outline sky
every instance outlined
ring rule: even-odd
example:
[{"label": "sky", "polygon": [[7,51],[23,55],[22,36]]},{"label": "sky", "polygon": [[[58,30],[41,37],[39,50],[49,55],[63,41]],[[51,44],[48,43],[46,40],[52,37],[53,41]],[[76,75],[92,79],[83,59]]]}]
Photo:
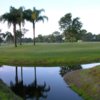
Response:
[{"label": "sky", "polygon": [[[63,18],[63,16],[68,13],[72,13],[72,17],[75,18],[75,17],[79,17],[81,22],[83,23],[83,25],[82,29],[86,29],[88,32],[92,32],[94,34],[99,34],[100,32],[100,0],[1,0],[0,3],[0,15],[5,14],[3,13],[9,12],[10,5],[16,8],[19,8],[20,6],[24,6],[26,10],[27,9],[33,9],[33,7],[36,7],[36,9],[45,9],[45,12],[41,14],[48,16],[47,17],[50,19],[47,21],[45,19],[45,23],[41,22],[36,23],[36,36],[40,34],[45,35],[51,34],[55,31],[60,31],[58,22],[62,16]],[[25,37],[33,37],[32,30],[32,24],[30,22],[26,22],[24,27],[29,30],[25,35]],[[13,29],[12,26],[8,30],[7,23],[3,24],[4,23],[0,23],[0,30],[1,28],[2,32],[11,31],[11,33]]]}]

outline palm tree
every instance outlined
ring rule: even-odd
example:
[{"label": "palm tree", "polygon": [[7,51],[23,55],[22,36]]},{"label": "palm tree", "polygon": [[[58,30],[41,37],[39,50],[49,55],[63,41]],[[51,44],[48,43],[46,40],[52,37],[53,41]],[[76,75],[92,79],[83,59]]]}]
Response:
[{"label": "palm tree", "polygon": [[10,11],[9,12],[4,14],[0,17],[0,21],[2,21],[6,22],[7,20],[8,24],[8,28],[9,27],[12,25],[13,25],[13,29],[14,37],[14,41],[15,47],[17,47],[16,34],[16,23],[17,25],[20,17],[20,13],[19,15],[18,9],[15,8],[11,6],[10,9]]},{"label": "palm tree", "polygon": [[1,44],[3,41],[5,34],[4,33],[0,33],[0,47],[1,45]]},{"label": "palm tree", "polygon": [[12,33],[7,31],[5,35],[5,38],[7,42],[12,43],[13,42],[13,38],[14,38],[12,34],[10,34]]},{"label": "palm tree", "polygon": [[21,46],[22,44],[22,36],[24,36],[24,33],[23,35],[21,30],[16,30],[16,36],[17,42],[19,42]]},{"label": "palm tree", "polygon": [[[25,21],[24,20],[24,12],[23,14],[24,10],[24,7],[20,7],[18,10],[20,16],[18,20],[19,27],[20,33],[22,33],[21,26],[22,28],[22,24],[24,26]],[[20,38],[20,45],[22,45],[21,36]]]},{"label": "palm tree", "polygon": [[47,19],[48,21],[48,17],[46,16],[42,16],[41,13],[45,10],[43,9],[38,10],[34,7],[32,11],[31,9],[25,10],[24,15],[24,16],[26,20],[31,22],[33,26],[33,42],[35,46],[35,26],[36,22],[41,21],[45,22],[44,21],[44,19]]}]

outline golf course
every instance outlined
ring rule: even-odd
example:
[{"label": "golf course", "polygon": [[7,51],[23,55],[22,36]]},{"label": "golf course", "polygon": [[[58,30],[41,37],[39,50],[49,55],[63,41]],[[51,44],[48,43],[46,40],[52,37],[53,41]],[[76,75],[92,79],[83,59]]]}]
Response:
[{"label": "golf course", "polygon": [[36,44],[36,46],[34,46],[31,44],[24,44],[21,46],[16,47],[18,48],[13,47],[13,45],[4,45],[0,46],[0,64],[15,65],[42,65],[52,66],[57,65],[80,64],[88,63],[93,62],[99,62],[100,60],[100,43],[98,42],[83,42],[79,43],[50,43]]},{"label": "golf course", "polygon": [[0,5],[1,10],[0,11],[0,100],[100,100],[100,26],[100,16],[99,12],[100,8],[100,0],[68,0],[9,0],[5,1],[1,0]]},{"label": "golf course", "polygon": [[[82,64],[89,63],[100,62],[100,43],[98,42],[82,42],[78,43],[38,43],[34,46],[33,44],[23,44],[21,47],[19,44],[17,48],[16,49],[13,45],[9,45],[3,44],[5,45],[0,46],[0,65],[7,65],[26,66],[62,66],[69,65]],[[84,100],[99,100],[99,92],[100,90],[98,86],[98,91],[96,87],[100,84],[99,77],[100,72],[99,67],[97,69],[97,67],[93,69],[83,70],[74,71],[70,73],[70,72],[64,76],[65,80],[71,87],[74,90],[84,98]],[[10,91],[8,87],[6,87],[5,86],[2,82],[1,80],[0,82],[0,90],[1,98],[5,98],[2,100],[7,100],[8,97],[12,98],[10,99],[12,100],[16,97],[16,100],[19,100],[20,98],[15,96],[14,95],[11,91],[8,95],[7,91],[9,91]],[[91,78],[91,81],[85,81],[83,82],[83,78],[85,80],[90,80]],[[91,92],[89,92],[89,91],[91,87]],[[94,80],[95,80],[95,82],[91,82]],[[79,85],[83,83],[84,84],[83,85]],[[4,87],[5,87],[5,88],[1,88]],[[2,92],[5,91],[6,91],[6,92]],[[80,89],[81,87],[81,91]],[[95,83],[96,82],[98,83]]]}]

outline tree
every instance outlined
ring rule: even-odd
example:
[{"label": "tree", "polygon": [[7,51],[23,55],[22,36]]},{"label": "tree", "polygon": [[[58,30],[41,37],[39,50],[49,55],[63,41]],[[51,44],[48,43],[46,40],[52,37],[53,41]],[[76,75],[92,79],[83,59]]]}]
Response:
[{"label": "tree", "polygon": [[7,13],[3,14],[0,18],[0,20],[5,22],[6,20],[8,23],[8,27],[12,26],[11,25],[12,23],[13,27],[14,39],[15,48],[16,47],[17,47],[16,34],[16,26],[19,22],[20,14],[18,10],[18,9],[15,8],[11,6],[10,9],[11,10]]},{"label": "tree", "polygon": [[7,31],[5,35],[5,40],[10,43],[13,42],[14,37],[12,36],[14,35],[10,34],[12,33]]},{"label": "tree", "polygon": [[40,33],[37,38],[36,37],[35,41],[40,42],[44,42],[44,38]]},{"label": "tree", "polygon": [[64,17],[61,18],[59,22],[60,28],[60,29],[64,31],[65,30],[71,25],[72,21],[71,17],[72,19],[72,17],[71,13],[66,14]]},{"label": "tree", "polygon": [[100,41],[100,32],[97,36],[96,34],[96,41]]},{"label": "tree", "polygon": [[80,40],[84,41],[84,38],[87,33],[87,30],[83,29],[82,29],[80,31],[79,38],[80,36]]},{"label": "tree", "polygon": [[56,31],[51,34],[42,36],[43,35],[39,34],[38,37],[36,37],[35,41],[38,42],[46,42],[51,43],[49,42],[54,42],[58,43],[59,42],[63,42],[63,38],[62,34],[59,33],[61,32]]},{"label": "tree", "polygon": [[0,47],[1,45],[1,44],[3,40],[0,36]]},{"label": "tree", "polygon": [[5,36],[5,34],[4,33],[0,33],[0,46],[3,41]]},{"label": "tree", "polygon": [[63,40],[63,38],[61,34],[59,33],[61,32],[55,31],[52,33],[55,38],[55,42],[62,42]]},{"label": "tree", "polygon": [[60,28],[62,30],[66,40],[71,42],[76,41],[79,39],[79,35],[82,25],[82,23],[80,22],[78,17],[72,19],[72,17],[71,13],[66,14],[64,17],[61,18],[59,22]]},{"label": "tree", "polygon": [[52,34],[56,36],[60,35],[60,32],[56,31],[55,30]]},{"label": "tree", "polygon": [[26,20],[31,22],[33,26],[33,42],[35,46],[35,26],[36,22],[41,21],[45,22],[44,21],[44,19],[47,19],[48,21],[48,17],[46,16],[42,16],[41,13],[45,10],[43,9],[37,10],[34,6],[33,10],[29,9],[24,11],[24,16]]},{"label": "tree", "polygon": [[20,7],[18,10],[18,12],[20,16],[18,19],[19,29],[20,32],[17,33],[20,33],[20,45],[22,45],[22,43],[21,36],[22,38],[21,34],[22,36],[21,24],[24,25],[25,21],[24,20],[24,7]]},{"label": "tree", "polygon": [[24,34],[23,35],[21,30],[16,30],[16,38],[19,42],[21,46],[22,44],[22,37]]},{"label": "tree", "polygon": [[84,35],[83,40],[84,41],[94,41],[94,35],[90,32],[88,32]]},{"label": "tree", "polygon": [[23,28],[22,31],[23,34],[27,33],[29,30],[25,28]]}]

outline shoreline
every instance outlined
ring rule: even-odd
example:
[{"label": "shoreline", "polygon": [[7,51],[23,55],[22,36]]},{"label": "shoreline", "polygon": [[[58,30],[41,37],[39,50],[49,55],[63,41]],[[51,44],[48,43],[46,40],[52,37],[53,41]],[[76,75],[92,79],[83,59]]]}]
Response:
[{"label": "shoreline", "polygon": [[60,66],[67,65],[82,64],[87,63],[100,62],[100,43],[65,43],[59,44],[61,43],[55,44],[50,44],[46,43],[46,44],[41,43],[43,44],[38,44],[35,46],[34,46],[31,44],[25,44],[16,48],[15,49],[12,45],[0,46],[0,65],[10,65],[27,66],[33,66],[31,65],[38,66],[54,66],[62,65]]},{"label": "shoreline", "polygon": [[64,75],[64,79],[67,84],[69,84],[70,89],[71,88],[81,96],[82,96],[84,100],[100,100],[100,93],[99,95],[100,91],[100,79],[99,81],[100,77],[100,66],[96,66],[98,67],[90,68],[91,69],[78,70],[70,72]]},{"label": "shoreline", "polygon": [[23,100],[13,92],[11,90],[1,79],[0,81],[0,100],[9,100],[7,99],[12,100]]}]

